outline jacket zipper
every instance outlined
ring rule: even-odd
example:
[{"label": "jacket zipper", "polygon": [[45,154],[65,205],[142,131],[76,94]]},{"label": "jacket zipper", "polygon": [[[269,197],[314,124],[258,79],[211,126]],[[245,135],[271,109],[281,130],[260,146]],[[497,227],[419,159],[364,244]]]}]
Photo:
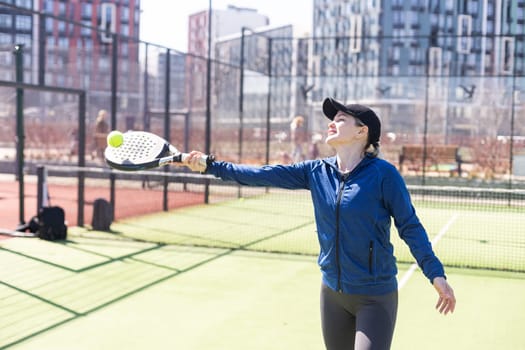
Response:
[{"label": "jacket zipper", "polygon": [[341,284],[341,275],[340,252],[340,247],[339,243],[340,239],[340,206],[344,189],[344,185],[347,178],[346,174],[341,177],[340,184],[338,195],[337,197],[336,210],[336,240],[335,245],[336,245],[335,249],[337,268],[338,273],[337,280],[337,290],[342,293]]},{"label": "jacket zipper", "polygon": [[369,272],[372,276],[373,272],[373,258],[374,242],[372,241],[370,241],[369,246],[369,262],[368,260],[369,266]]}]

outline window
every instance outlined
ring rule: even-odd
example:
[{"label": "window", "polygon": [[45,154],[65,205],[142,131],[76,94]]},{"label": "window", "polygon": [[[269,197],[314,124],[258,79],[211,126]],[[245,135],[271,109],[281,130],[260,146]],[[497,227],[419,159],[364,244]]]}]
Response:
[{"label": "window", "polygon": [[7,28],[11,28],[12,26],[12,16],[8,14],[0,14],[0,27]]},{"label": "window", "polygon": [[361,36],[362,32],[362,17],[358,15],[351,15],[350,18],[350,28],[349,32],[350,40],[350,52],[357,53],[361,51],[361,44],[362,40]]},{"label": "window", "polygon": [[98,67],[99,67],[101,71],[110,71],[111,65],[110,61],[108,57],[100,57],[98,61]]},{"label": "window", "polygon": [[474,1],[469,1],[467,5],[467,13],[471,15],[476,15],[474,14],[478,13],[478,3]]},{"label": "window", "polygon": [[65,17],[66,15],[66,4],[61,2],[59,4],[59,11],[58,15],[61,17]]},{"label": "window", "polygon": [[100,33],[100,38],[102,43],[112,43],[112,33],[115,33],[116,29],[116,5],[112,3],[101,3],[101,19],[100,28],[103,32]]},{"label": "window", "polygon": [[81,35],[86,36],[90,36],[91,32],[91,27],[90,29],[91,23],[91,21],[85,20],[81,22],[83,23],[81,24],[85,25],[81,27]]},{"label": "window", "polygon": [[492,51],[493,49],[493,41],[491,40],[486,40],[485,43],[485,50],[488,51]]},{"label": "window", "polygon": [[121,34],[126,35],[124,36],[128,36],[130,35],[129,26],[130,25],[124,24],[126,25],[122,24],[121,27],[121,31],[120,29]]},{"label": "window", "polygon": [[489,20],[487,20],[486,25],[487,25],[486,29],[487,33],[494,33],[494,22]]},{"label": "window", "polygon": [[84,66],[83,66],[85,71],[88,72],[92,72],[93,64],[92,56],[90,56],[89,54],[85,56],[84,62]]},{"label": "window", "polygon": [[53,5],[54,3],[50,1],[45,1],[44,4],[44,10],[46,13],[53,14]]},{"label": "window", "polygon": [[395,11],[392,15],[393,15],[393,24],[396,25],[403,25],[404,21],[404,12],[399,11]]},{"label": "window", "polygon": [[47,18],[46,16],[45,23],[45,28],[47,33],[52,33],[53,31],[53,26],[54,22],[52,18]]},{"label": "window", "polygon": [[11,44],[13,43],[11,35],[6,33],[0,33],[0,44]]},{"label": "window", "polygon": [[32,5],[32,0],[16,0],[16,6],[28,9],[31,9]]},{"label": "window", "polygon": [[492,17],[494,14],[494,5],[490,2],[487,3],[487,9],[486,7],[487,13],[487,17]]},{"label": "window", "polygon": [[93,41],[90,39],[85,39],[84,42],[84,48],[87,52],[91,52],[93,49]]},{"label": "window", "polygon": [[391,69],[392,75],[399,75],[400,73],[400,69],[399,65],[395,65],[391,66]]},{"label": "window", "polygon": [[53,37],[47,37],[46,40],[46,47],[49,48],[53,48],[55,45],[55,41]]},{"label": "window", "polygon": [[69,48],[69,39],[65,37],[61,37],[59,38],[58,39],[58,47],[65,50]]},{"label": "window", "polygon": [[22,44],[24,45],[26,49],[31,46],[32,40],[31,41],[31,36],[28,34],[16,34],[15,39],[15,43],[18,44]]},{"label": "window", "polygon": [[507,74],[512,74],[514,67],[514,57],[515,41],[514,37],[501,37],[502,42],[501,47],[501,51],[500,68],[502,73]]},{"label": "window", "polygon": [[83,3],[82,6],[82,16],[88,18],[92,16],[92,5],[88,3]]},{"label": "window", "polygon": [[517,14],[517,19],[520,20],[521,20],[525,19],[525,11],[524,9],[520,9],[522,10],[517,11],[516,16]]},{"label": "window", "polygon": [[120,63],[120,72],[123,73],[129,73],[129,61],[127,60],[121,60]]},{"label": "window", "polygon": [[16,29],[21,30],[31,30],[31,17],[23,15],[17,15],[16,18],[15,23]]},{"label": "window", "polygon": [[129,8],[125,7],[122,8],[121,16],[121,20],[125,22],[128,22],[130,17],[129,14],[130,13]]},{"label": "window", "polygon": [[457,52],[466,54],[470,52],[471,48],[471,41],[472,17],[469,15],[458,15],[457,36],[458,34],[457,41]]},{"label": "window", "polygon": [[397,61],[401,60],[400,59],[400,49],[399,47],[395,47],[393,50],[392,55],[393,59]]},{"label": "window", "polygon": [[121,41],[120,46],[121,53],[123,57],[127,57],[129,53],[129,46],[127,42],[122,42]]},{"label": "window", "polygon": [[368,5],[368,11],[371,12],[375,12],[380,10],[380,0],[370,0],[366,2]]},{"label": "window", "polygon": [[58,22],[58,29],[60,33],[64,33],[66,29],[66,23],[62,21]]},{"label": "window", "polygon": [[441,75],[441,62],[443,62],[442,57],[443,52],[440,47],[432,47],[428,49],[428,75]]},{"label": "window", "polygon": [[8,65],[12,64],[13,60],[13,56],[11,52],[1,52],[0,55],[0,65]]},{"label": "window", "polygon": [[418,14],[415,12],[411,12],[409,13],[408,14],[408,20],[412,26],[417,25],[421,22],[420,21]]},{"label": "window", "polygon": [[75,5],[77,4],[73,3],[70,3],[69,6],[69,10],[68,19],[74,20],[75,18]]}]

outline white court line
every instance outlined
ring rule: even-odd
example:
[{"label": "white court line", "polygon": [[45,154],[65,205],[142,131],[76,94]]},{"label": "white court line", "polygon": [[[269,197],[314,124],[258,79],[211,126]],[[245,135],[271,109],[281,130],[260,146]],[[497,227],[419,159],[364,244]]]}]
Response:
[{"label": "white court line", "polygon": [[[449,229],[451,225],[455,222],[458,217],[458,215],[456,212],[447,223],[434,238],[431,242],[433,247],[434,247]],[[401,279],[398,285],[398,290],[402,290],[401,289],[408,281],[416,270],[418,266],[417,263],[413,263],[405,273]]]}]

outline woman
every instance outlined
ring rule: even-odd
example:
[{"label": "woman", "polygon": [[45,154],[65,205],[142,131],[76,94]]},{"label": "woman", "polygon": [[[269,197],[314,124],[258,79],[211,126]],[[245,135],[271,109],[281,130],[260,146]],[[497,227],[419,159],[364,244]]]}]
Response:
[{"label": "woman", "polygon": [[95,142],[95,151],[96,155],[99,159],[103,159],[105,149],[107,145],[107,140],[106,138],[110,128],[107,120],[108,114],[109,114],[107,110],[101,109],[97,114],[95,122],[95,132],[94,136]]},{"label": "woman", "polygon": [[190,169],[212,174],[225,180],[232,180],[244,185],[272,186],[290,189],[307,189],[311,192],[320,247],[318,262],[322,272],[321,303],[321,316],[323,337],[327,349],[389,349],[394,329],[398,304],[396,263],[390,238],[391,218],[393,219],[400,236],[408,245],[420,268],[438,292],[439,297],[436,307],[440,312],[446,314],[454,311],[456,301],[452,289],[446,281],[443,265],[434,254],[426,232],[415,213],[406,185],[396,168],[385,160],[378,158],[381,123],[376,114],[369,108],[361,105],[344,105],[328,97],[323,104],[323,112],[330,121],[325,142],[334,148],[336,156],[319,160],[311,160],[286,166],[282,165],[255,167],[222,162],[211,162],[206,168],[198,164],[198,159],[204,155],[193,150],[185,163]]},{"label": "woman", "polygon": [[306,136],[304,125],[304,118],[301,116],[296,116],[292,121],[290,125],[290,137],[292,153],[292,158],[293,162],[298,162],[304,160],[303,144],[305,142]]}]

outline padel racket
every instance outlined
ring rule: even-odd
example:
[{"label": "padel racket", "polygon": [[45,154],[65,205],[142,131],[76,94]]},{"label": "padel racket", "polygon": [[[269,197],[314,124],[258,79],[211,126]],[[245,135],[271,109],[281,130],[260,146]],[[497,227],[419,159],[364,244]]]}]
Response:
[{"label": "padel racket", "polygon": [[[154,168],[164,166],[176,162],[181,162],[189,155],[178,151],[176,147],[172,145],[164,139],[152,133],[141,131],[128,131],[123,134],[123,143],[118,147],[107,146],[104,153],[106,163],[111,167],[119,170],[128,171],[136,171]],[[205,156],[200,159],[203,166],[206,166],[214,160],[214,156]]]}]

